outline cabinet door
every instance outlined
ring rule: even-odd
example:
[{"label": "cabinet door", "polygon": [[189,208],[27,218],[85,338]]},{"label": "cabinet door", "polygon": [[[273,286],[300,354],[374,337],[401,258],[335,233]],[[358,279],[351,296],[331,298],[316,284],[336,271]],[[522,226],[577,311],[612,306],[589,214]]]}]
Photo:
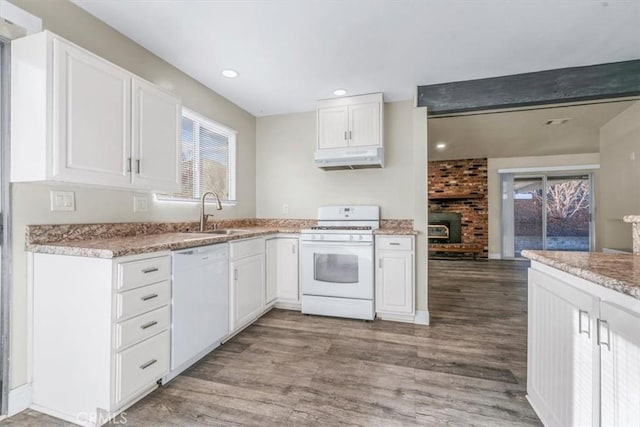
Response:
[{"label": "cabinet door", "polygon": [[594,413],[597,408],[593,403],[597,384],[597,369],[596,320],[598,316],[598,299],[573,287],[566,283],[536,270],[529,270],[528,335],[528,373],[527,392],[532,403],[544,424],[548,426],[586,426],[597,425],[598,420]]},{"label": "cabinet door", "polygon": [[640,314],[631,312],[612,304],[601,302],[601,320],[599,328],[600,342],[601,368],[601,426],[640,426]]},{"label": "cabinet door", "polygon": [[318,149],[326,149],[343,148],[348,146],[349,112],[347,106],[342,107],[322,108],[318,109]]},{"label": "cabinet door", "polygon": [[128,169],[128,161],[131,149],[130,107],[131,103],[131,75],[125,71],[92,54],[85,52],[58,39],[53,39],[53,128],[53,179],[72,182],[123,187],[129,186],[131,178]]},{"label": "cabinet door", "polygon": [[277,293],[278,299],[290,302],[298,302],[300,298],[299,295],[299,272],[298,265],[299,261],[298,254],[298,249],[299,243],[298,239],[288,238],[281,238],[277,240],[277,251],[278,255],[277,260]]},{"label": "cabinet door", "polygon": [[133,107],[132,122],[133,163],[132,183],[137,187],[151,190],[172,191],[178,191],[180,176],[179,164],[181,119],[181,103],[175,96],[155,86],[135,78],[132,83],[133,91],[132,103]]},{"label": "cabinet door", "polygon": [[376,311],[411,315],[414,314],[413,287],[413,253],[409,251],[379,251],[376,272]]},{"label": "cabinet door", "polygon": [[378,102],[355,105],[349,107],[349,146],[353,147],[368,146],[379,146],[381,141],[380,128],[380,105]]},{"label": "cabinet door", "polygon": [[232,281],[231,314],[231,329],[234,330],[242,326],[253,319],[259,314],[263,307],[264,277],[265,273],[264,264],[264,254],[259,254],[231,262]]},{"label": "cabinet door", "polygon": [[270,303],[277,298],[278,268],[278,238],[274,239],[270,239],[265,241],[266,249],[266,262],[265,305]]}]

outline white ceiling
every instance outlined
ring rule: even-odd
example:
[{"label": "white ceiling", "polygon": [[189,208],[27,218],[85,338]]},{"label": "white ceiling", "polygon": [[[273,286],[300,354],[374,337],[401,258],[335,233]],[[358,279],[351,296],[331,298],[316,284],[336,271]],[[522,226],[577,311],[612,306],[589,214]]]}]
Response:
[{"label": "white ceiling", "polygon": [[[633,101],[616,102],[504,112],[442,118],[430,118],[428,122],[428,160],[446,160],[472,158],[518,157],[552,155],[590,153],[600,152],[599,141],[599,132],[601,127],[635,102]],[[567,123],[560,125],[546,125],[547,119],[570,118]],[[439,142],[446,143],[445,150],[439,150],[434,146]]]},{"label": "white ceiling", "polygon": [[[640,58],[640,0],[593,1],[589,0],[321,0],[71,0],[78,5],[154,53],[256,116],[314,110],[316,99],[332,97],[333,89],[346,88],[350,95],[382,91],[386,101],[411,100],[416,86]],[[236,69],[241,75],[233,81],[222,77],[220,71],[226,68]]]}]

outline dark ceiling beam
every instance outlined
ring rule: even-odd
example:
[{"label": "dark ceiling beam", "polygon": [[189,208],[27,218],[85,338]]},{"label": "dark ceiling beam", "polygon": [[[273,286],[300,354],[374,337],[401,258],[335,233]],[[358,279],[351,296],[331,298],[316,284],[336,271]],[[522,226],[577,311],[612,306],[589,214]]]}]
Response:
[{"label": "dark ceiling beam", "polygon": [[419,86],[417,92],[417,107],[428,107],[428,114],[433,116],[500,109],[514,109],[531,106],[570,103],[640,96],[640,59],[628,61],[552,70],[465,81]]}]

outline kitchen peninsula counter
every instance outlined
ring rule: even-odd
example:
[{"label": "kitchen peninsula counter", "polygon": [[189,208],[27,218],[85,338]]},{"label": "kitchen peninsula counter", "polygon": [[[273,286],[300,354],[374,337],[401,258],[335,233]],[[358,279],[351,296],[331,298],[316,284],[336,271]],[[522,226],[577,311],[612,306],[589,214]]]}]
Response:
[{"label": "kitchen peninsula counter", "polygon": [[526,250],[522,252],[522,256],[531,260],[560,270],[612,290],[640,299],[640,255],[628,254],[615,254],[588,252],[571,252]]}]

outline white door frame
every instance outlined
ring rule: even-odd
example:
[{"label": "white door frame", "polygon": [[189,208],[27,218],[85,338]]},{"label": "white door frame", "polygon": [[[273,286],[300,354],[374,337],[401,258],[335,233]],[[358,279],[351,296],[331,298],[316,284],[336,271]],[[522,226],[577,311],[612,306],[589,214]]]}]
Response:
[{"label": "white door frame", "polygon": [[[589,183],[590,198],[589,207],[589,251],[594,251],[596,246],[595,235],[595,203],[596,205],[594,178],[594,169],[599,169],[598,165],[585,165],[592,166],[591,170],[585,170],[584,166],[541,168],[499,169],[501,192],[501,215],[502,219],[501,228],[502,242],[501,259],[515,259],[515,245],[514,240],[515,236],[514,225],[515,214],[513,204],[513,180],[519,178],[542,179],[542,193],[547,194],[549,178],[578,176],[579,175],[587,175]],[[542,202],[542,246],[545,251],[547,247],[547,200],[544,196]]]}]

